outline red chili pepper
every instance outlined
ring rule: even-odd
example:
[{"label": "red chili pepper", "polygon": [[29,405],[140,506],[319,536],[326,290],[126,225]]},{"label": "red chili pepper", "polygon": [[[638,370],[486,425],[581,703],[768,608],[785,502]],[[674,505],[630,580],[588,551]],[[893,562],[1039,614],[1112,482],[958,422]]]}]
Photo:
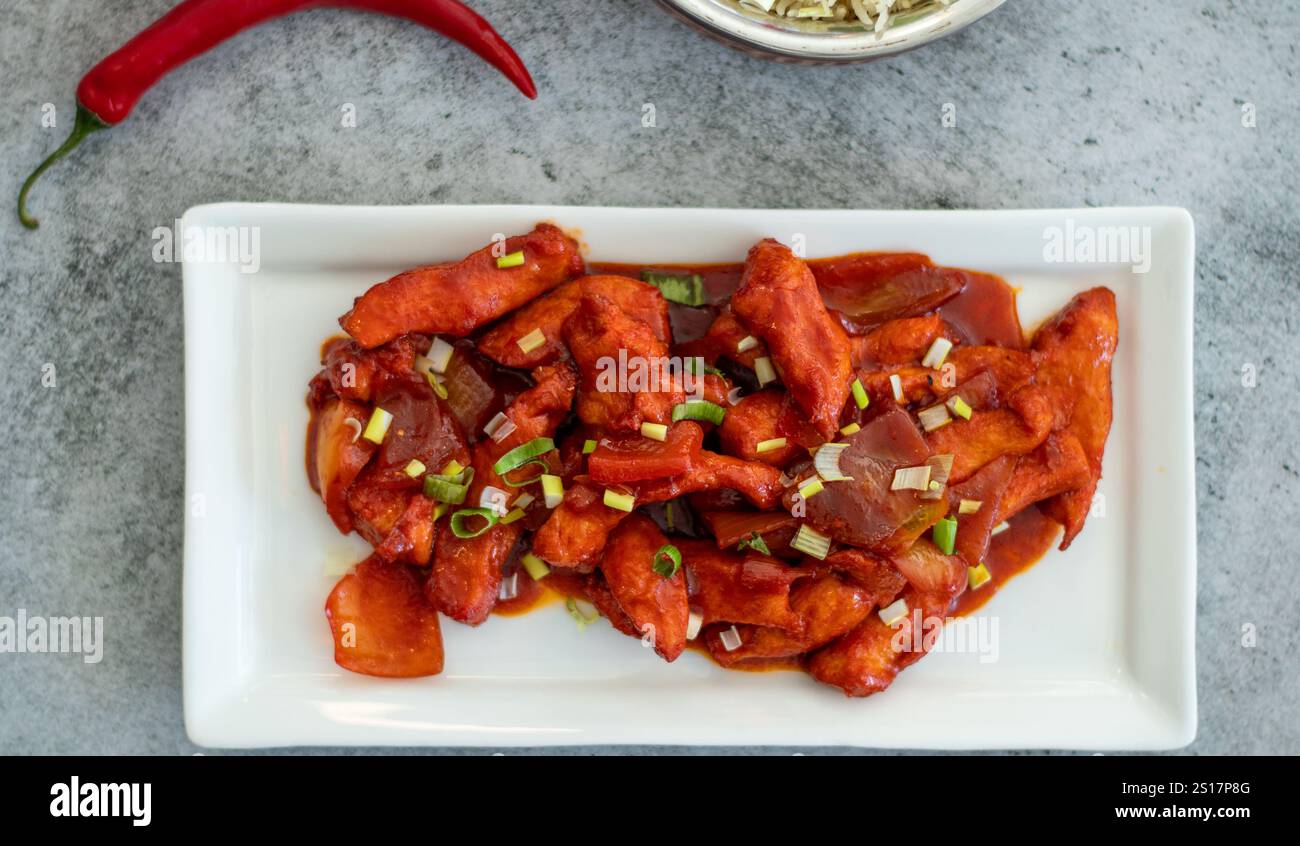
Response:
[{"label": "red chili pepper", "polygon": [[35,229],[39,223],[26,212],[26,197],[39,175],[78,146],[91,133],[118,124],[127,117],[140,97],[166,73],[249,27],[308,8],[335,7],[370,11],[414,21],[462,44],[496,67],[529,98],[537,97],[534,82],[517,54],[486,20],[457,0],[185,0],[90,70],[77,88],[77,114],[71,136],[32,173],[22,186],[18,200],[18,216],[26,227]]}]

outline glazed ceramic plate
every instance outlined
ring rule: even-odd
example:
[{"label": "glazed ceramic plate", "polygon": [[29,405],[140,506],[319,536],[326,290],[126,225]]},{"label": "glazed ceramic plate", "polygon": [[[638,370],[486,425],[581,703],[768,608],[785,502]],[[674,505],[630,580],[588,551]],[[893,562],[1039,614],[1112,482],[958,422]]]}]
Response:
[{"label": "glazed ceramic plate", "polygon": [[[187,460],[184,602],[184,693],[187,730],[195,743],[217,747],[320,745],[780,744],[961,749],[989,748],[1166,749],[1187,745],[1195,735],[1194,623],[1196,574],[1192,405],[1193,225],[1178,208],[927,212],[659,209],[499,206],[355,207],[225,204],[193,208],[184,217],[187,234],[204,233],[210,247],[184,264]],[[590,260],[622,262],[736,262],[758,238],[772,236],[820,257],[866,250],[921,251],[940,263],[998,273],[1018,288],[1022,321],[1029,332],[1079,291],[1104,283],[1117,294],[1121,334],[1114,369],[1115,416],[1094,515],[1067,553],[1054,550],[982,608],[984,644],[928,655],[881,695],[857,701],[796,672],[732,673],[689,651],[671,666],[601,621],[581,632],[558,603],[473,629],[445,620],[446,672],[430,679],[386,680],[351,674],[335,666],[322,604],[339,574],[369,550],[359,538],[339,536],[304,476],[305,386],[318,368],[321,341],[339,331],[337,319],[368,286],[410,266],[462,257],[500,233],[521,233],[543,219],[577,231]],[[222,261],[213,244],[243,236],[245,258]]]}]

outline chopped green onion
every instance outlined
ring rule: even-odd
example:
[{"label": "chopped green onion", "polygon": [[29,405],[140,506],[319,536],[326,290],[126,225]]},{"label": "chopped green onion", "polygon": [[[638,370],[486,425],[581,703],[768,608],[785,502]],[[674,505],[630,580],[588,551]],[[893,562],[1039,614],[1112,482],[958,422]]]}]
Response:
[{"label": "chopped green onion", "polygon": [[982,501],[978,500],[962,499],[959,503],[958,514],[965,515],[977,513],[982,508]]},{"label": "chopped green onion", "polygon": [[[577,600],[572,597],[566,599],[565,607],[570,616],[574,619],[578,626],[580,632],[584,631],[587,626],[599,619],[599,613],[588,603]],[[588,615],[581,609],[582,604],[592,608],[592,614]]]},{"label": "chopped green onion", "polygon": [[857,432],[861,431],[861,426],[856,422],[843,426],[840,430],[841,435],[847,437],[857,433]]},{"label": "chopped green onion", "polygon": [[484,433],[488,436],[495,442],[499,443],[515,431],[517,427],[515,423],[503,412],[498,412],[483,428]]},{"label": "chopped green onion", "polygon": [[721,424],[726,414],[726,409],[714,403],[704,400],[693,400],[677,404],[674,408],[672,414],[672,421],[677,422],[685,419],[710,422],[716,424]]},{"label": "chopped green onion", "polygon": [[931,501],[941,499],[946,485],[950,476],[955,456],[949,453],[932,456],[926,463],[931,469],[931,473],[927,489],[919,498]]},{"label": "chopped green onion", "polygon": [[433,514],[433,521],[436,522],[450,510],[450,505],[446,503],[438,503],[435,507]]},{"label": "chopped green onion", "polygon": [[665,523],[667,528],[670,532],[674,530],[674,505],[671,500],[664,505]]},{"label": "chopped green onion", "polygon": [[546,341],[546,337],[540,329],[534,328],[532,331],[517,340],[516,342],[521,351],[527,354],[545,345]]},{"label": "chopped green onion", "polygon": [[518,481],[512,480],[505,475],[501,476],[502,480],[510,487],[524,487],[538,482],[542,476],[550,472],[550,465],[543,459],[538,458],[528,460],[514,470],[522,469],[530,465],[537,465],[542,468],[542,472]]},{"label": "chopped green onion", "polygon": [[519,250],[497,258],[496,265],[499,269],[506,269],[521,266],[525,263],[525,256],[523,251]]},{"label": "chopped green onion", "polygon": [[508,525],[524,517],[526,512],[521,508],[514,508],[502,517],[500,519],[500,525]]},{"label": "chopped green onion", "polygon": [[548,509],[554,509],[561,503],[564,497],[563,479],[559,476],[544,473],[540,478],[545,504]]},{"label": "chopped green onion", "polygon": [[869,398],[864,387],[859,379],[855,378],[851,386],[852,395],[857,406],[860,410],[868,408],[869,403]]},{"label": "chopped green onion", "polygon": [[655,554],[652,564],[652,568],[654,572],[666,579],[671,579],[680,570],[682,563],[681,554],[677,547],[671,544],[664,544]]},{"label": "chopped green onion", "polygon": [[891,491],[908,490],[916,490],[923,491],[927,490],[932,470],[929,464],[915,467],[898,468],[895,472],[891,485]]},{"label": "chopped green onion", "polygon": [[550,574],[550,569],[546,562],[531,552],[522,556],[521,561],[522,565],[529,575],[534,581],[538,581]]},{"label": "chopped green onion", "polygon": [[755,531],[740,540],[737,547],[737,552],[749,548],[750,548],[764,555],[771,555],[770,549],[760,534]]},{"label": "chopped green onion", "polygon": [[1008,521],[1003,521],[993,528],[991,532],[991,536],[995,536],[1011,528]]},{"label": "chopped green onion", "polygon": [[703,306],[706,302],[702,277],[697,274],[677,274],[648,271],[641,272],[641,280],[658,288],[665,299],[671,302],[694,307]]},{"label": "chopped green onion", "polygon": [[440,337],[435,337],[426,355],[433,373],[441,374],[445,373],[453,356],[455,348]]},{"label": "chopped green onion", "polygon": [[667,438],[668,429],[667,425],[647,422],[642,422],[640,429],[642,436],[655,441],[664,442]]},{"label": "chopped green onion", "polygon": [[554,442],[551,438],[539,437],[512,449],[506,453],[493,464],[493,472],[499,475],[503,475],[528,463],[555,448]]},{"label": "chopped green onion", "polygon": [[734,651],[739,648],[743,644],[743,640],[736,626],[734,625],[719,633],[719,638],[722,645],[728,652]]},{"label": "chopped green onion", "polygon": [[824,487],[821,479],[814,477],[799,487],[798,491],[805,501],[811,498],[822,491]]},{"label": "chopped green onion", "polygon": [[947,400],[946,404],[953,414],[966,420],[970,420],[972,415],[972,407],[959,396],[955,396]]},{"label": "chopped green onion", "polygon": [[[453,533],[457,538],[470,539],[480,536],[495,526],[499,520],[497,514],[491,508],[467,508],[458,510],[451,514],[449,525]],[[484,525],[476,531],[471,531],[466,524],[473,518],[480,518],[485,521]]]},{"label": "chopped green onion", "polygon": [[757,338],[751,335],[749,335],[739,341],[736,348],[738,353],[743,353],[758,346],[759,342]]},{"label": "chopped green onion", "polygon": [[696,639],[703,625],[703,614],[699,611],[691,608],[688,615],[688,621],[686,639],[692,641]]},{"label": "chopped green onion", "polygon": [[512,504],[512,508],[527,508],[536,498],[530,493],[524,491]]},{"label": "chopped green onion", "polygon": [[926,432],[931,432],[948,425],[951,421],[951,417],[945,405],[938,404],[921,410],[917,413],[918,419]]},{"label": "chopped green onion", "polygon": [[900,598],[892,604],[882,609],[878,612],[880,618],[887,626],[892,627],[907,618],[909,611],[905,598]]},{"label": "chopped green onion", "polygon": [[765,356],[755,360],[754,369],[760,387],[777,380],[777,375],[770,358]]},{"label": "chopped green onion", "polygon": [[785,448],[787,445],[787,439],[783,437],[759,441],[755,448],[755,452],[760,454]]},{"label": "chopped green onion", "polygon": [[635,499],[634,495],[616,493],[608,488],[604,490],[603,499],[603,504],[613,509],[631,513],[635,506]]},{"label": "chopped green onion", "polygon": [[982,561],[977,567],[968,567],[968,588],[971,590],[976,590],[988,583],[992,579],[991,574],[984,563]]},{"label": "chopped green onion", "polygon": [[957,532],[957,519],[947,517],[938,521],[934,526],[932,533],[934,544],[946,555],[952,555],[954,551]]},{"label": "chopped green onion", "polygon": [[391,414],[382,408],[376,407],[373,412],[365,428],[362,437],[375,444],[382,444],[393,418]]},{"label": "chopped green onion", "polygon": [[922,366],[933,369],[939,369],[942,365],[953,345],[950,341],[943,337],[939,337],[934,340],[922,361]]},{"label": "chopped green onion", "polygon": [[818,560],[824,560],[830,548],[830,538],[819,533],[806,524],[802,524],[791,542],[792,547]]},{"label": "chopped green onion", "polygon": [[597,447],[597,441],[588,438],[584,443],[582,450],[582,455],[588,455],[594,452]]},{"label": "chopped green onion", "polygon": [[426,466],[417,459],[413,459],[404,467],[404,473],[411,478],[418,478],[426,472]]},{"label": "chopped green onion", "polygon": [[449,396],[448,391],[438,375],[430,371],[424,373],[426,380],[431,388],[439,399],[447,400]]},{"label": "chopped green onion", "polygon": [[905,397],[900,376],[896,373],[889,376],[893,396],[896,402],[900,403],[904,402]]},{"label": "chopped green onion", "polygon": [[840,468],[840,460],[844,451],[849,447],[849,443],[825,443],[814,454],[814,466],[819,476],[826,482],[843,481],[852,481],[852,477],[845,475]]},{"label": "chopped green onion", "polygon": [[458,461],[453,459],[442,469],[441,474],[448,477],[456,476],[462,473],[467,468]]},{"label": "chopped green onion", "polygon": [[[414,360],[414,369],[423,375],[430,387],[439,398],[448,399],[448,393],[437,368],[439,364],[427,356],[416,356]],[[448,351],[444,358],[449,360],[453,348],[446,344]],[[435,342],[435,348],[431,348],[430,353],[435,352],[437,342]]]}]

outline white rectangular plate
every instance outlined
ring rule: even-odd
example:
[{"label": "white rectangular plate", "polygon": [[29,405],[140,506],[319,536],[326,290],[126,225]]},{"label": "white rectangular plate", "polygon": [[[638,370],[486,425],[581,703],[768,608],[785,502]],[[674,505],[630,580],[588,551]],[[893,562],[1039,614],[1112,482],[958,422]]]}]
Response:
[{"label": "white rectangular plate", "polygon": [[[234,263],[185,263],[187,511],[184,587],[184,695],[187,730],[197,744],[224,747],[337,745],[757,744],[941,748],[1169,749],[1189,744],[1196,729],[1194,658],[1195,556],[1192,402],[1193,225],[1186,211],[1160,208],[1061,211],[919,212],[654,209],[493,206],[392,208],[227,204],[191,209],[185,227],[248,227],[259,236],[260,269],[246,274]],[[802,674],[727,672],[689,651],[672,665],[601,623],[581,633],[559,605],[518,618],[493,618],[475,630],[445,620],[446,670],[435,679],[383,680],[351,674],[336,667],[322,605],[340,569],[366,555],[366,543],[337,533],[304,478],[305,394],[323,339],[339,331],[337,319],[368,286],[410,266],[461,257],[499,234],[524,232],[540,219],[578,230],[591,261],[736,262],[762,236],[803,244],[809,257],[869,250],[920,251],[940,263],[998,273],[1019,289],[1022,319],[1030,331],[1079,291],[1103,283],[1117,294],[1121,336],[1114,368],[1115,414],[1095,516],[1068,552],[1053,551],[980,610],[998,630],[996,661],[956,652],[928,655],[881,695],[854,701]],[[1045,259],[1045,232],[1133,226],[1151,236],[1150,272],[1119,263],[1069,263]]]}]

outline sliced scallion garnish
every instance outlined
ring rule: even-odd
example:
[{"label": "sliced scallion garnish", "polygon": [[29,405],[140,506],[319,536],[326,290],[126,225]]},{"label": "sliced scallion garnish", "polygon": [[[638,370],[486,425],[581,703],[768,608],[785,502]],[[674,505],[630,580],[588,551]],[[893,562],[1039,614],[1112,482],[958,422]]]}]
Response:
[{"label": "sliced scallion garnish", "polygon": [[519,250],[497,258],[496,265],[499,269],[506,269],[521,266],[525,263],[525,256],[523,251]]},{"label": "sliced scallion garnish", "polygon": [[375,444],[382,444],[393,418],[392,414],[381,408],[375,407],[362,435],[363,438]]},{"label": "sliced scallion garnish", "polygon": [[641,435],[649,439],[661,442],[665,442],[667,438],[668,429],[667,425],[648,422],[642,422],[640,429]]},{"label": "sliced scallion garnish", "polygon": [[848,437],[853,435],[860,431],[861,431],[861,426],[856,422],[843,426],[840,430],[841,435]]},{"label": "sliced scallion garnish", "polygon": [[926,432],[932,432],[947,425],[952,421],[946,406],[942,404],[937,404],[920,410],[917,414],[918,419]]},{"label": "sliced scallion garnish", "polygon": [[729,628],[722,631],[719,635],[720,641],[723,647],[729,652],[734,651],[742,645],[743,641],[741,636],[736,626],[733,625]]},{"label": "sliced scallion garnish", "polygon": [[544,473],[540,478],[545,504],[548,509],[553,509],[559,506],[564,497],[563,479],[559,476]]},{"label": "sliced scallion garnish", "polygon": [[970,420],[972,416],[972,408],[961,396],[957,395],[950,398],[946,401],[946,405],[953,414],[966,420]]},{"label": "sliced scallion garnish", "polygon": [[635,496],[628,494],[621,494],[607,488],[604,490],[603,499],[603,504],[608,507],[625,512],[630,513],[634,510],[635,504]]},{"label": "sliced scallion garnish", "polygon": [[706,400],[692,400],[675,405],[672,414],[672,421],[689,420],[703,421],[720,425],[724,420],[727,410],[716,404]]},{"label": "sliced scallion garnish", "polygon": [[[467,508],[451,513],[449,525],[453,533],[457,538],[470,539],[477,537],[485,533],[495,526],[499,521],[497,514],[491,508]],[[478,517],[485,521],[483,526],[476,530],[469,529],[467,525],[469,521]]]},{"label": "sliced scallion garnish", "polygon": [[528,354],[545,345],[546,341],[546,337],[540,329],[535,328],[515,342],[524,354]]},{"label": "sliced scallion garnish", "polygon": [[922,361],[922,366],[932,369],[938,369],[942,367],[943,363],[953,346],[951,342],[945,338],[939,337],[934,340]]},{"label": "sliced scallion garnish", "polygon": [[934,526],[932,532],[932,537],[935,544],[945,555],[952,555],[954,551],[957,532],[957,519],[946,517],[938,521]]},{"label": "sliced scallion garnish", "polygon": [[787,444],[787,439],[783,437],[759,441],[755,448],[755,452],[760,454],[785,448]]},{"label": "sliced scallion garnish", "polygon": [[821,492],[825,488],[820,478],[814,477],[799,485],[798,492],[803,498],[806,501]]},{"label": "sliced scallion garnish", "polygon": [[404,468],[404,473],[409,477],[414,479],[419,477],[425,473],[427,468],[422,462],[417,459],[411,459]]},{"label": "sliced scallion garnish", "polygon": [[978,566],[972,567],[968,567],[968,588],[971,590],[976,590],[988,583],[991,579],[991,575],[985,563],[981,562]]},{"label": "sliced scallion garnish", "polygon": [[761,535],[756,531],[743,538],[738,542],[737,551],[741,551],[747,548],[752,549],[764,555],[771,555],[771,551]]},{"label": "sliced scallion garnish", "polygon": [[963,499],[959,501],[958,514],[965,515],[977,513],[981,508],[983,503],[979,500]]},{"label": "sliced scallion garnish", "polygon": [[455,348],[440,337],[435,337],[428,351],[427,356],[433,373],[441,374],[445,373],[453,356]]},{"label": "sliced scallion garnish", "polygon": [[500,525],[509,525],[525,516],[525,511],[521,508],[514,508],[500,518]]},{"label": "sliced scallion garnish", "polygon": [[792,547],[816,559],[824,560],[830,549],[830,538],[821,534],[806,524],[802,524],[791,542]]},{"label": "sliced scallion garnish", "polygon": [[866,409],[869,404],[869,398],[860,379],[855,378],[851,385],[851,390],[855,403],[860,410]]},{"label": "sliced scallion garnish", "polygon": [[887,626],[892,627],[907,618],[909,611],[905,598],[900,598],[892,604],[882,609],[878,612],[880,618]]},{"label": "sliced scallion garnish", "polygon": [[765,356],[755,360],[754,369],[757,380],[760,386],[764,386],[777,380],[777,374],[770,358]]},{"label": "sliced scallion garnish", "polygon": [[641,280],[657,287],[665,299],[674,303],[695,307],[702,306],[706,303],[702,278],[699,274],[677,274],[648,271],[641,272]]},{"label": "sliced scallion garnish", "polygon": [[751,335],[749,335],[739,341],[736,348],[738,353],[744,353],[758,346],[759,342],[757,338]]},{"label": "sliced scallion garnish", "polygon": [[502,480],[510,487],[523,487],[536,483],[541,480],[544,475],[550,472],[550,467],[548,462],[540,458],[535,458],[527,461],[515,468],[511,472],[522,469],[530,465],[537,465],[542,468],[540,473],[521,479],[513,480],[506,475],[501,475]]},{"label": "sliced scallion garnish", "polygon": [[550,569],[546,562],[531,552],[522,556],[521,561],[522,565],[529,575],[535,581],[539,581],[549,575]]},{"label": "sliced scallion garnish", "polygon": [[849,443],[827,443],[818,448],[814,456],[814,466],[819,476],[826,482],[843,481],[852,481],[852,477],[846,475],[841,471],[839,463],[843,453],[848,447]]},{"label": "sliced scallion garnish", "polygon": [[889,379],[894,399],[898,403],[903,403],[905,398],[902,384],[900,376],[897,373],[889,375]]},{"label": "sliced scallion garnish", "polygon": [[597,441],[592,439],[586,439],[583,444],[582,453],[584,455],[588,455],[594,452],[597,447]]},{"label": "sliced scallion garnish", "polygon": [[915,467],[899,468],[895,472],[891,485],[891,491],[908,490],[924,491],[928,489],[932,469],[928,464]]},{"label": "sliced scallion garnish", "polygon": [[493,472],[501,476],[528,463],[542,455],[555,449],[554,441],[550,438],[544,437],[539,437],[512,449],[507,452],[493,464]]},{"label": "sliced scallion garnish", "polygon": [[681,554],[677,547],[671,544],[664,544],[655,554],[652,564],[654,572],[666,579],[672,578],[680,570],[682,563]]}]

